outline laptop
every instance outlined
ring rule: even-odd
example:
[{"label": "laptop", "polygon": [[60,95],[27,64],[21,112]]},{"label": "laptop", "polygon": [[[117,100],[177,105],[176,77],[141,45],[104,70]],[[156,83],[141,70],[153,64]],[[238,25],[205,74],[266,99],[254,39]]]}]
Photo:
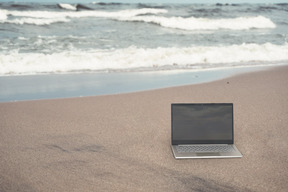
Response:
[{"label": "laptop", "polygon": [[233,121],[233,103],[175,103],[171,105],[171,134],[172,138],[171,145],[174,156],[176,159],[193,158],[231,158],[242,157],[242,155],[234,144]]}]

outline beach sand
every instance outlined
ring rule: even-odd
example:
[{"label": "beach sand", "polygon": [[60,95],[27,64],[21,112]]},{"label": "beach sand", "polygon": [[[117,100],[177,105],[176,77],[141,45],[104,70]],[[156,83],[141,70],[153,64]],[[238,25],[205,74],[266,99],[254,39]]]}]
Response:
[{"label": "beach sand", "polygon": [[[209,191],[287,191],[288,187],[288,85],[288,66],[267,70],[248,73],[225,79],[207,83],[125,94],[77,98],[4,103],[0,103],[0,191],[23,191],[27,192],[56,191],[68,192],[109,191]],[[209,159],[175,160],[170,147],[171,133],[171,105],[175,102],[185,102],[189,103],[202,102],[234,102],[234,122],[235,144],[242,154],[243,158],[229,159]]]}]

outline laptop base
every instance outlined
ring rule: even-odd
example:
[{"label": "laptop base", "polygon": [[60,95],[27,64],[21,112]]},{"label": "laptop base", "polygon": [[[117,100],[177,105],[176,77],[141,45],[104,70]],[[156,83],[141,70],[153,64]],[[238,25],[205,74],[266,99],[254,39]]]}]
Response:
[{"label": "laptop base", "polygon": [[232,145],[234,149],[232,152],[178,152],[176,148],[177,145],[171,145],[172,151],[174,155],[175,159],[189,159],[206,158],[241,158],[242,156],[242,155],[236,147],[236,146],[232,144]]}]

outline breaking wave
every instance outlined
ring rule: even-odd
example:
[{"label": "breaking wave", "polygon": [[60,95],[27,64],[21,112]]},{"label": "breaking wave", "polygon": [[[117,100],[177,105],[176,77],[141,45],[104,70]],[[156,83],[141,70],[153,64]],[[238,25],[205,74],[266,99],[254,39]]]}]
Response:
[{"label": "breaking wave", "polygon": [[75,11],[77,10],[77,6],[76,5],[66,4],[61,3],[57,4],[58,7],[62,9],[72,10]]},{"label": "breaking wave", "polygon": [[[134,9],[117,11],[113,12],[101,11],[81,11],[77,12],[71,11],[62,12],[50,11],[18,11],[0,10],[0,23],[26,24],[46,25],[58,22],[66,22],[70,21],[69,18],[81,18],[86,17],[109,18],[114,18],[112,19],[121,18],[127,18],[134,17],[138,15],[149,14],[155,14],[166,13],[168,10],[160,9],[154,9],[145,8],[141,9]],[[66,4],[61,6],[63,6],[69,9],[73,8]],[[16,19],[10,19],[9,16],[19,17]]]},{"label": "breaking wave", "polygon": [[276,45],[269,43],[260,45],[258,44],[248,44],[224,46],[199,46],[183,48],[172,47],[168,48],[160,48],[150,49],[138,48],[134,46],[122,49],[108,50],[96,50],[88,52],[80,51],[66,51],[58,53],[49,54],[39,53],[24,53],[12,52],[9,54],[4,54],[0,55],[0,75],[38,74],[39,73],[61,73],[76,72],[91,71],[120,70],[154,70],[165,69],[186,68],[199,69],[210,68],[229,67],[235,65],[239,66],[244,65],[248,65],[252,63],[262,63],[284,61],[288,61],[288,44],[282,45]]},{"label": "breaking wave", "polygon": [[192,17],[188,18],[176,17],[170,17],[170,18],[159,16],[136,16],[138,17],[122,18],[117,19],[119,20],[126,21],[143,22],[156,24],[164,27],[177,29],[188,30],[216,30],[220,29],[239,30],[259,29],[264,28],[275,28],[276,26],[271,20],[262,16],[252,17],[243,17],[224,19],[216,19],[198,18]]},{"label": "breaking wave", "polygon": [[62,9],[70,10],[74,11],[85,10],[92,10],[94,9],[87,6],[80,4],[75,4],[77,5],[68,4],[60,3],[56,5],[58,6],[58,7]]},{"label": "breaking wave", "polygon": [[94,10],[84,11],[74,11],[78,9],[77,5],[74,6],[69,4],[58,4],[63,8],[70,10],[68,11],[59,12],[55,11],[24,11],[6,10],[0,9],[0,23],[6,23],[24,25],[22,24],[45,25],[62,22],[69,22],[73,18],[91,17],[112,19],[124,22],[142,22],[156,24],[164,27],[185,30],[216,30],[220,29],[239,30],[259,29],[268,28],[275,28],[276,26],[270,19],[263,16],[251,17],[226,18],[220,19],[199,18],[191,17],[187,18],[179,17],[166,17],[158,14],[164,14],[169,12],[165,9],[147,8],[123,10],[111,12],[112,11],[98,11]]}]

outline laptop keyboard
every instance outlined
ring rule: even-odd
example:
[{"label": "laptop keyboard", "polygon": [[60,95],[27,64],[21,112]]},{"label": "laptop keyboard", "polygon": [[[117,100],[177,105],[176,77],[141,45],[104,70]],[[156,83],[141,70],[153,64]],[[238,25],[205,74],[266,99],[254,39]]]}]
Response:
[{"label": "laptop keyboard", "polygon": [[234,151],[234,149],[232,145],[199,145],[183,145],[179,146],[176,146],[177,151],[180,153],[194,152],[194,153],[217,152],[230,152]]}]

